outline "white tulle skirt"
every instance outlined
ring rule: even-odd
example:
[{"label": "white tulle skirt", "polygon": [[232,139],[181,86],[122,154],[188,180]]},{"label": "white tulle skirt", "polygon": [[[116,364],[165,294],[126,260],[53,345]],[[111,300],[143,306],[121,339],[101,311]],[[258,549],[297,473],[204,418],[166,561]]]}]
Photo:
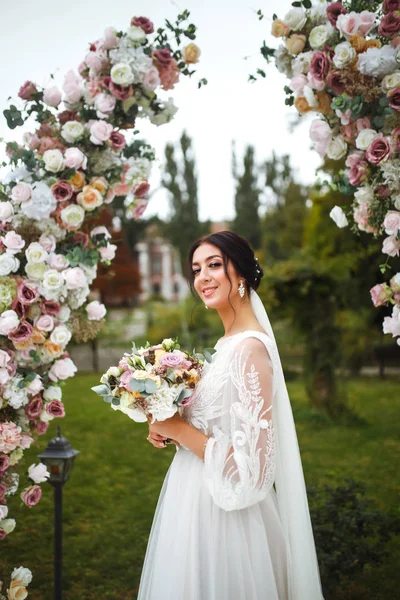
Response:
[{"label": "white tulle skirt", "polygon": [[209,492],[203,474],[204,464],[198,457],[182,447],[176,454],[164,481],[154,518],[141,578],[138,600],[287,600],[287,552],[276,503],[275,490],[271,490],[265,500],[248,508],[227,512],[216,506]]}]

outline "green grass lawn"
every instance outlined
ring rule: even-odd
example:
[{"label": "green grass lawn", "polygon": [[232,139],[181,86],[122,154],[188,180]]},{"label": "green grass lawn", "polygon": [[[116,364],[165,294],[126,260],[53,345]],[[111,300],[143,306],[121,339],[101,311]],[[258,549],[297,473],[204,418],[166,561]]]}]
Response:
[{"label": "green grass lawn", "polygon": [[[115,412],[89,389],[98,382],[98,376],[81,374],[65,387],[66,418],[60,421],[62,432],[79,452],[71,479],[64,488],[64,600],[132,600],[136,598],[147,538],[162,481],[174,453],[174,446],[159,451],[146,442],[147,426],[134,423],[121,413]],[[367,495],[375,501],[377,507],[387,512],[395,510],[399,490],[395,457],[399,450],[397,397],[400,380],[384,381],[362,379],[349,382],[349,401],[353,409],[365,421],[354,426],[335,425],[313,417],[306,411],[307,403],[301,382],[295,381],[288,384],[293,406],[298,413],[297,428],[307,483],[339,484],[346,477],[356,478],[366,485]],[[43,497],[39,505],[31,509],[19,505],[17,497],[10,501],[10,517],[17,517],[17,528],[1,545],[1,561],[8,560],[10,568],[22,565],[33,570],[34,578],[29,588],[29,598],[33,600],[50,600],[52,596],[52,562],[53,508],[52,487],[43,483]],[[392,559],[377,571],[366,574],[369,584],[368,600],[390,600],[395,597],[397,571],[395,567],[395,550]],[[57,421],[53,421],[45,438],[27,452],[26,467],[33,462],[56,431]]]}]

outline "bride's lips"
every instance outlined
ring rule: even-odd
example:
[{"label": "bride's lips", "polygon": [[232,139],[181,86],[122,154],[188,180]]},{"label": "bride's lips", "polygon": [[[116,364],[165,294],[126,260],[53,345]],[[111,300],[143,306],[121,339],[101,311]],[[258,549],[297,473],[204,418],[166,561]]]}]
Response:
[{"label": "bride's lips", "polygon": [[202,290],[202,292],[205,297],[209,297],[214,293],[217,288],[218,287],[207,287]]}]

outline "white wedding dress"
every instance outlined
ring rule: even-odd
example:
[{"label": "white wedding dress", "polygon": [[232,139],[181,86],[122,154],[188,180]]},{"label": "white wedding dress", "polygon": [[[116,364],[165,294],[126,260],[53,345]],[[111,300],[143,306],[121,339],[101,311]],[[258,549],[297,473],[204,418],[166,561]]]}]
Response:
[{"label": "white wedding dress", "polygon": [[204,462],[184,446],[177,451],[163,484],[151,531],[137,600],[322,600],[318,572],[313,592],[302,592],[299,586],[290,583],[291,563],[289,536],[285,534],[274,484],[276,473],[276,434],[274,422],[274,405],[281,367],[275,341],[267,334],[249,331],[218,340],[212,363],[207,363],[191,404],[182,410],[183,418],[211,437],[207,443]]}]

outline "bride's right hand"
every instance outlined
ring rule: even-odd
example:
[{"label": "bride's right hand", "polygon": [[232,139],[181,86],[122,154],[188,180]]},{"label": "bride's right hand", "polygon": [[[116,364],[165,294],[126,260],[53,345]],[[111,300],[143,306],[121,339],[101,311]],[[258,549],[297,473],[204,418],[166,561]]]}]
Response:
[{"label": "bride's right hand", "polygon": [[154,447],[159,448],[165,448],[168,442],[169,443],[173,443],[179,448],[180,446],[178,442],[174,440],[166,438],[155,432],[151,430],[151,427],[149,427],[149,434],[147,438],[147,439]]}]

